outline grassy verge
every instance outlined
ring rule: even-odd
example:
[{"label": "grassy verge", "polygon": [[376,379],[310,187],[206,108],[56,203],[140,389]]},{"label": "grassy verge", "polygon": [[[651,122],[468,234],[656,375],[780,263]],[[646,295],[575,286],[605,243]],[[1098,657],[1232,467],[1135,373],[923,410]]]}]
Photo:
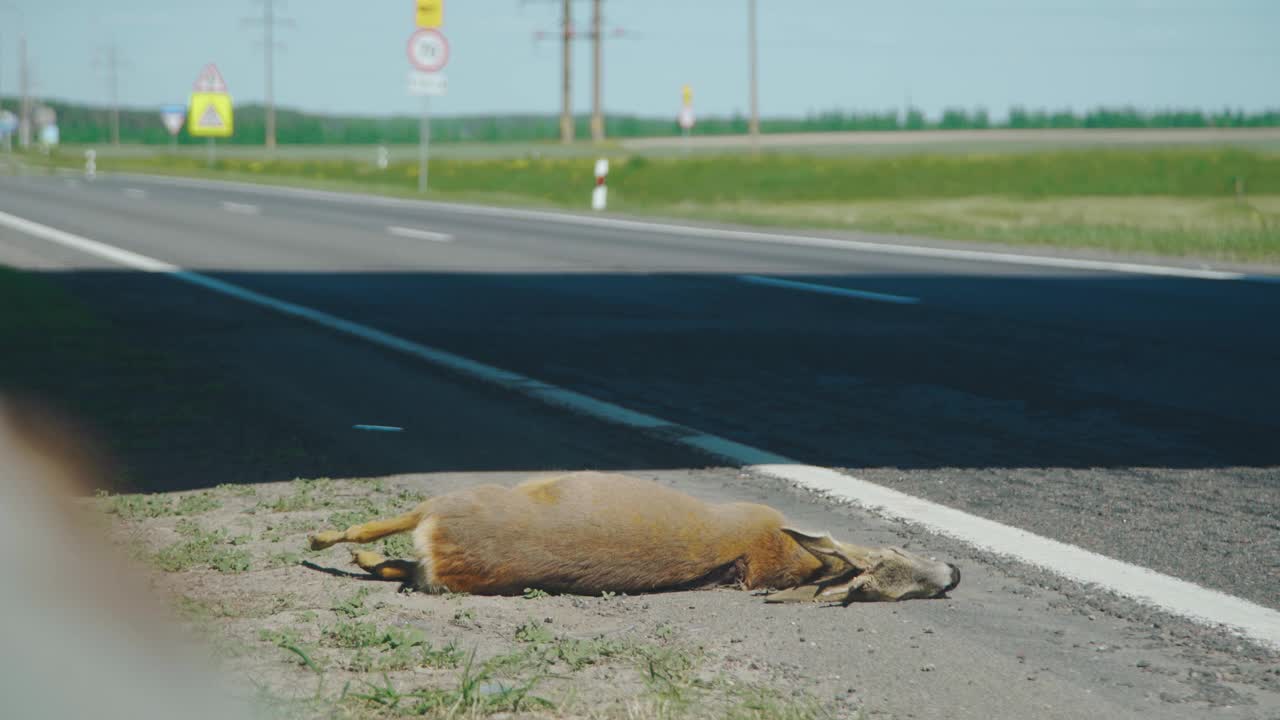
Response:
[{"label": "grassy verge", "polygon": [[[1275,199],[1280,198],[1280,155],[1221,148],[1159,148],[1151,149],[1101,149],[1000,154],[817,157],[803,154],[766,153],[760,156],[615,157],[609,179],[612,211],[790,226],[872,230],[1011,244],[1093,248],[1119,253],[1136,252],[1254,262],[1280,262],[1280,226]],[[529,157],[475,160],[443,159],[432,163],[433,198],[584,209],[593,180],[591,158]],[[245,157],[224,158],[212,167],[193,156],[120,156],[101,159],[101,170],[164,173],[328,187],[405,196],[416,194],[417,163],[399,161],[380,171],[370,162],[351,159],[281,157],[270,161]],[[74,166],[80,159],[57,155],[44,162]]]}]

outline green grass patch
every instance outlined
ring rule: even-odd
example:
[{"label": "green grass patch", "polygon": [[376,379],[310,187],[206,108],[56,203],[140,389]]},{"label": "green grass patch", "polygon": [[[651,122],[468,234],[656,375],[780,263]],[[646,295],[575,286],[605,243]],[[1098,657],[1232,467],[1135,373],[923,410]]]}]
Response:
[{"label": "green grass patch", "polygon": [[228,573],[249,571],[251,564],[250,553],[240,546],[248,539],[242,536],[229,536],[224,529],[208,532],[188,523],[178,531],[185,539],[164,548],[151,557],[151,564],[165,572],[178,572],[192,569],[205,568]]},{"label": "green grass patch", "polygon": [[221,507],[221,501],[211,492],[205,491],[176,497],[162,494],[140,494],[112,495],[100,492],[99,497],[104,499],[103,511],[127,520],[145,519],[169,516],[185,516],[202,514]]},{"label": "green grass patch", "polygon": [[344,599],[335,602],[330,609],[339,615],[351,618],[359,617],[367,614],[371,610],[365,606],[365,600],[372,591],[370,588],[361,588],[352,595]]},{"label": "green grass patch", "polygon": [[767,225],[858,229],[1018,245],[1098,249],[1114,253],[1137,253],[1244,261],[1280,262],[1280,194],[1237,199],[1157,196],[1106,197],[1071,197],[1030,199],[993,196],[904,200],[876,200],[836,203],[686,205],[668,209],[670,215]]},{"label": "green grass patch", "polygon": [[[610,210],[783,226],[861,229],[1010,244],[1096,248],[1114,252],[1196,256],[1247,261],[1280,261],[1280,232],[1268,200],[1280,195],[1280,155],[1232,147],[1099,148],[1012,153],[942,153],[878,156],[767,152],[757,156],[737,154],[660,157],[615,155],[609,179]],[[504,159],[441,159],[432,165],[432,195],[443,199],[585,208],[583,189],[594,182],[591,157],[527,157]],[[413,197],[417,181],[417,163],[398,163],[381,172],[368,163],[349,158],[226,158],[210,169],[197,157],[134,156],[103,159],[102,169],[223,177],[273,183],[312,185]],[[1085,214],[1041,213],[1034,203],[1064,199],[1081,203],[1114,201],[1106,218]],[[1170,222],[1208,204],[1216,207],[1181,225]],[[1151,214],[1145,198],[1175,209],[1168,215]],[[942,212],[944,204],[964,200],[968,210]],[[996,223],[1000,212],[1024,212]]]}]

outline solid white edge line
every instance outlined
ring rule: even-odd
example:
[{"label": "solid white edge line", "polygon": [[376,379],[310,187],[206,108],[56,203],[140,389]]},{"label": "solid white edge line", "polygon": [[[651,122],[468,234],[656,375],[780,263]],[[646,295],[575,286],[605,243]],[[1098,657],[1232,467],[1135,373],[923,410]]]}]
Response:
[{"label": "solid white edge line", "polygon": [[736,279],[747,283],[814,293],[846,297],[897,304],[920,304],[920,298],[880,293],[840,287],[753,275],[739,275]]},{"label": "solid white edge line", "polygon": [[454,241],[454,236],[450,234],[412,228],[397,226],[386,226],[386,233],[396,236],[414,239],[421,239],[436,242],[445,243]]},{"label": "solid white edge line", "polygon": [[572,224],[634,230],[655,233],[707,237],[762,243],[853,250],[880,254],[928,257],[966,261],[1210,280],[1280,283],[1280,276],[1257,275],[1234,271],[1203,269],[1118,261],[1097,260],[891,243],[695,226],[558,212],[409,199],[252,183],[132,173],[118,173],[114,177],[193,187],[224,187],[262,194],[271,194],[375,206],[425,209],[471,215],[529,219]]},{"label": "solid white edge line", "polygon": [[1223,626],[1271,648],[1280,649],[1280,612],[1144,568],[893,490],[826,468],[805,465],[795,460],[664,420],[392,335],[324,312],[266,295],[155,259],[57,229],[0,211],[1,225],[147,272],[162,272],[180,280],[385,347],[580,414],[637,429],[726,460],[756,472],[855,503],[876,513],[913,523],[988,551],[1035,565],[1075,581],[1096,585],[1156,608],[1203,623]]}]

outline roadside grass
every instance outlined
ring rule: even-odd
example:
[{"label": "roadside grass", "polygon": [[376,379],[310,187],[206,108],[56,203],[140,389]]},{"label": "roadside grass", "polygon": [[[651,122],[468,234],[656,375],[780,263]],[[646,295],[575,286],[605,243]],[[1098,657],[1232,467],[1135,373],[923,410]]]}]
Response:
[{"label": "roadside grass", "polygon": [[[739,153],[652,157],[611,151],[609,209],[627,213],[781,226],[867,230],[1016,245],[1089,248],[1118,253],[1141,253],[1261,262],[1280,262],[1280,228],[1275,207],[1280,196],[1280,155],[1228,147],[1156,147],[1152,148],[1098,148],[1011,153],[936,153],[882,156],[766,152],[757,157]],[[417,163],[399,162],[379,171],[370,161],[344,158],[281,156],[270,161],[246,156],[224,158],[211,168],[198,156],[157,156],[104,157],[100,169],[197,176],[416,197]],[[519,157],[502,159],[441,159],[433,163],[431,199],[586,209],[587,189],[594,184],[592,157]],[[80,159],[58,155],[46,162],[76,167]]]},{"label": "roadside grass", "polygon": [[1026,246],[1089,248],[1113,252],[1268,262],[1280,262],[1280,195],[1249,197],[1243,200],[1216,198],[1180,198],[1165,196],[1121,197],[1073,197],[1030,199],[999,197],[866,201],[835,203],[680,205],[668,209],[665,215],[760,225],[864,230]]}]

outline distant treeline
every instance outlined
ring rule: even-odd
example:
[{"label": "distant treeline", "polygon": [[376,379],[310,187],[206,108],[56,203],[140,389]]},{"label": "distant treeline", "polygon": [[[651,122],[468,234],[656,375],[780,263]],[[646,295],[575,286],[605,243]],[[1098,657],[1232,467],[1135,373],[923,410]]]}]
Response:
[{"label": "distant treeline", "polygon": [[[1273,127],[1280,126],[1280,109],[1259,112],[1182,110],[1146,112],[1131,108],[1100,108],[1086,112],[1030,110],[1016,106],[1002,121],[993,121],[986,110],[948,109],[932,119],[917,109],[868,113],[829,111],[796,118],[764,118],[761,123],[763,133],[787,132],[955,130],[970,129]],[[277,138],[281,144],[396,144],[417,142],[418,118],[410,116],[374,117],[314,114],[290,110],[277,110]],[[432,121],[432,140],[446,142],[490,142],[551,140],[558,137],[558,116],[509,114],[435,117]],[[104,108],[56,101],[45,103],[56,111],[63,143],[102,143],[110,139],[110,111]],[[120,132],[121,142],[161,144],[170,141],[156,110],[121,109]],[[613,138],[664,136],[680,134],[675,118],[610,115],[606,122],[606,134]],[[263,106],[249,105],[236,108],[235,136],[225,141],[237,144],[261,144],[265,136],[265,114]],[[746,133],[746,116],[700,118],[695,133],[702,135]],[[587,116],[576,117],[578,137],[589,137]],[[4,98],[0,105],[16,113],[17,103],[13,98]],[[185,144],[202,142],[183,131],[178,142]]]}]

